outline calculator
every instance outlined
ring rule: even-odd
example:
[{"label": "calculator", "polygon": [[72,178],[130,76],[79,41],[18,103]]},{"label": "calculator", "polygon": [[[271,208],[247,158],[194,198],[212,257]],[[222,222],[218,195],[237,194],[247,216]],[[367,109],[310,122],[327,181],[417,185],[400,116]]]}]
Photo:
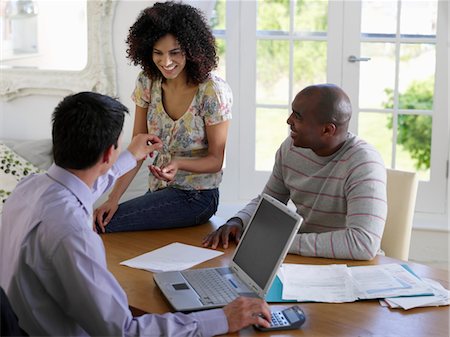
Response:
[{"label": "calculator", "polygon": [[282,330],[295,329],[300,328],[303,324],[305,322],[306,318],[302,310],[297,305],[286,309],[278,311],[271,311],[271,325],[268,329],[259,325],[254,325],[256,329],[263,331]]}]

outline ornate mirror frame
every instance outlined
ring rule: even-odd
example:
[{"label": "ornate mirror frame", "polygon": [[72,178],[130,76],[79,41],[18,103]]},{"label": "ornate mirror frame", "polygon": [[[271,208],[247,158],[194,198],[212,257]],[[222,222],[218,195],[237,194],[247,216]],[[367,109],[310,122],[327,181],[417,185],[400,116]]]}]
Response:
[{"label": "ornate mirror frame", "polygon": [[116,67],[112,49],[112,24],[116,2],[112,0],[98,0],[94,1],[87,1],[88,43],[88,54],[86,67],[80,71],[25,69],[0,69],[0,97],[5,100],[11,100],[15,98],[33,94],[54,95],[65,95],[81,91],[94,91],[113,96],[117,95]]}]

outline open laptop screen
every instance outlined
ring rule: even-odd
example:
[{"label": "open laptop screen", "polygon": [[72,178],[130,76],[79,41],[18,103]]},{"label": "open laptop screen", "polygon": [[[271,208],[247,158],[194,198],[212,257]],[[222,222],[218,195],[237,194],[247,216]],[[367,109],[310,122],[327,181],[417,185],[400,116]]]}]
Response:
[{"label": "open laptop screen", "polygon": [[[277,262],[293,230],[297,223],[297,219],[292,215],[282,210],[263,197],[252,220],[248,225],[247,231],[234,256],[233,261],[249,276],[257,283],[260,288],[264,289],[271,276],[273,271],[273,267]],[[278,230],[273,230],[275,226]]]}]

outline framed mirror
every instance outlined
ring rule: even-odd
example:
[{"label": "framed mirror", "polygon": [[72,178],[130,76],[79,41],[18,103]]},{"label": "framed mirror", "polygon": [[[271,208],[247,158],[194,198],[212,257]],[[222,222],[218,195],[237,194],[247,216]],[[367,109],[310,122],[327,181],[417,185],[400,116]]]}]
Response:
[{"label": "framed mirror", "polygon": [[[116,2],[112,0],[79,0],[63,1],[12,0],[2,2],[0,9],[0,33],[1,41],[0,68],[0,98],[7,100],[32,94],[63,95],[81,91],[94,91],[113,96],[117,95],[116,73],[112,47],[112,23]],[[58,10],[58,6],[63,6],[67,14],[65,18],[61,10]]]}]

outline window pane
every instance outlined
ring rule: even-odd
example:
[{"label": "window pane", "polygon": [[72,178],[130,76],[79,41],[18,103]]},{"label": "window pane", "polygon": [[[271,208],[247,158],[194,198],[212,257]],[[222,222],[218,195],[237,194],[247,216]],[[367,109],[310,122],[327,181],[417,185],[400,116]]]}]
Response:
[{"label": "window pane", "polygon": [[359,104],[361,108],[384,108],[383,103],[386,99],[387,91],[393,92],[395,84],[395,44],[391,43],[361,43],[361,55],[372,58],[369,62],[360,62]]},{"label": "window pane", "polygon": [[392,125],[392,119],[391,114],[383,113],[360,113],[358,117],[358,128],[360,137],[369,143],[375,146],[380,153],[385,163],[386,167],[391,167],[392,149],[392,127],[389,128],[389,125]]},{"label": "window pane", "polygon": [[432,117],[424,115],[398,115],[398,132],[396,150],[396,168],[404,170],[417,172],[420,180],[430,180],[430,165],[431,145]]},{"label": "window pane", "polygon": [[225,40],[220,38],[216,38],[217,54],[219,58],[218,66],[216,70],[216,72],[222,79],[226,79],[226,42]]},{"label": "window pane", "polygon": [[257,103],[272,104],[288,104],[289,90],[289,41],[269,40],[259,40],[257,43],[257,63],[256,74],[257,78],[256,89]]},{"label": "window pane", "polygon": [[361,29],[362,34],[396,34],[397,10],[397,1],[363,1],[362,4]]},{"label": "window pane", "polygon": [[226,16],[226,0],[216,0],[215,3],[215,7],[212,13],[211,19],[210,20],[211,28],[214,30],[224,30],[225,28]]},{"label": "window pane", "polygon": [[287,31],[289,31],[290,5],[288,0],[267,0],[263,1],[257,1],[257,30]]},{"label": "window pane", "polygon": [[294,62],[293,66],[294,74],[294,81],[292,97],[295,97],[296,94],[305,87],[313,83],[326,83],[327,59],[327,42],[309,41],[301,41],[303,42],[296,41],[294,44]]},{"label": "window pane", "polygon": [[437,17],[437,0],[417,1],[402,1],[401,5],[400,34],[427,35],[436,35]]},{"label": "window pane", "polygon": [[326,32],[328,27],[327,23],[328,9],[328,1],[324,0],[308,0],[304,1],[297,1],[296,4],[294,24],[294,30],[304,32]]},{"label": "window pane", "polygon": [[406,109],[432,110],[433,106],[434,86],[434,78],[436,55],[434,45],[426,44],[402,44],[400,48],[400,58],[399,95],[399,109]]},{"label": "window pane", "polygon": [[268,109],[258,108],[256,112],[256,132],[255,169],[258,170],[271,171],[273,167],[275,154],[278,148],[288,135],[288,126],[286,122],[288,117],[288,111],[285,109]]}]

